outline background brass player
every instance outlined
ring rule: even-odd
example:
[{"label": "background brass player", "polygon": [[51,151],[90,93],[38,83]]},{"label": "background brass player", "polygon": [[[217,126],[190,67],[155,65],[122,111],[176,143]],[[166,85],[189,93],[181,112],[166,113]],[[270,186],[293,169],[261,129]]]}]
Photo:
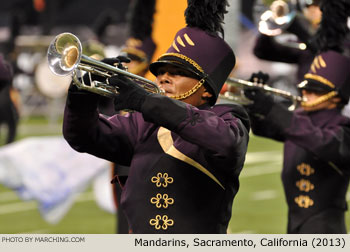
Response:
[{"label": "background brass player", "polygon": [[[255,102],[247,107],[251,120],[254,134],[284,142],[284,158],[282,174],[282,178],[288,209],[288,233],[347,233],[343,212],[347,211],[346,194],[348,189],[350,173],[350,119],[342,115],[341,110],[348,101],[350,94],[350,60],[345,39],[348,33],[347,20],[350,8],[349,1],[329,1],[323,0],[321,6],[323,17],[314,42],[319,51],[303,81],[298,86],[307,101],[301,103],[301,107],[293,112],[289,111],[280,104],[274,102],[270,96],[257,89],[246,90],[244,94]],[[262,79],[266,82],[267,76],[263,74],[253,74],[252,79]]]}]

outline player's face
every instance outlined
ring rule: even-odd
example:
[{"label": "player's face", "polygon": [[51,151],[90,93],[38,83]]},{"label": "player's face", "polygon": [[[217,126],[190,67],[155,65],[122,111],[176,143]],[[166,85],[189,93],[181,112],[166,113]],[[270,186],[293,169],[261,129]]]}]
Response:
[{"label": "player's face", "polygon": [[[175,66],[169,65],[165,65],[158,68],[156,74],[156,82],[159,87],[165,91],[165,95],[169,97],[176,96],[183,94],[187,92],[193,88],[200,80],[190,77],[194,75],[189,72],[189,71]],[[202,97],[209,97],[212,95],[206,91],[204,87],[205,86],[201,86],[195,93],[188,97],[182,100],[182,101],[190,104],[194,106],[198,106],[206,102]]]},{"label": "player's face", "polygon": [[314,106],[308,106],[306,105],[311,104],[325,94],[323,93],[319,93],[303,89],[302,92],[303,97],[306,98],[307,102],[306,103],[305,102],[306,106],[302,106],[305,111],[313,111],[325,109],[332,109],[336,107],[338,102],[339,102],[339,98],[335,97],[327,100]]}]

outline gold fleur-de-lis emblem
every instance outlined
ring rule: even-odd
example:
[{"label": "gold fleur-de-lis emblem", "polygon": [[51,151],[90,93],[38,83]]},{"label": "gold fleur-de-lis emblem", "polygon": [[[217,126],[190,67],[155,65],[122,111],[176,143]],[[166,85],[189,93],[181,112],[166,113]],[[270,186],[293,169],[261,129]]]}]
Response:
[{"label": "gold fleur-de-lis emblem", "polygon": [[156,205],[157,208],[162,208],[160,207],[167,208],[168,208],[168,206],[173,204],[174,203],[174,199],[169,197],[168,194],[163,194],[157,193],[156,197],[152,197],[150,201],[151,203]]},{"label": "gold fleur-de-lis emblem", "polygon": [[309,208],[309,207],[314,205],[314,202],[309,196],[305,195],[300,195],[297,197],[295,197],[295,201],[298,205],[299,207],[304,208]]},{"label": "gold fleur-de-lis emblem", "polygon": [[174,224],[174,220],[168,218],[168,216],[166,215],[160,216],[162,215],[156,215],[156,217],[155,218],[150,220],[150,225],[155,227],[156,230],[161,230],[159,229],[167,230],[169,226],[173,226]]},{"label": "gold fleur-de-lis emblem", "polygon": [[163,186],[164,188],[168,186],[169,183],[170,185],[174,181],[172,177],[168,177],[170,176],[166,173],[162,174],[163,173],[158,173],[157,175],[152,177],[151,180],[152,183],[155,183],[157,187],[159,187]]},{"label": "gold fleur-de-lis emblem", "polygon": [[315,171],[310,165],[303,163],[297,166],[297,170],[299,171],[301,175],[309,176],[315,173]]},{"label": "gold fleur-de-lis emblem", "polygon": [[308,192],[314,189],[314,185],[308,180],[302,179],[296,182],[296,186],[298,187],[300,191],[303,191]]}]

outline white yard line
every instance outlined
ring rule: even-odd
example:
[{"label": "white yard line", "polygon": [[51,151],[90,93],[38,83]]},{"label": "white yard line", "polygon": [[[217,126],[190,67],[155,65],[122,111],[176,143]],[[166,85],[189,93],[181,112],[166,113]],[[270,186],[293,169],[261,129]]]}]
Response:
[{"label": "white yard line", "polygon": [[9,201],[18,200],[19,198],[14,191],[7,191],[5,192],[1,192],[0,195],[0,202],[4,202]]},{"label": "white yard line", "polygon": [[281,162],[282,160],[282,152],[280,151],[268,151],[266,152],[247,152],[245,163],[245,165],[249,165],[257,163],[266,162],[277,162],[277,161]]},{"label": "white yard line", "polygon": [[277,191],[275,190],[266,190],[262,191],[259,191],[252,193],[252,200],[257,200],[255,201],[262,200],[268,200],[272,199],[277,198]]},{"label": "white yard line", "polygon": [[242,172],[241,173],[240,178],[245,178],[249,177],[258,176],[276,173],[280,172],[282,168],[281,165],[282,165],[281,162],[277,161],[275,161],[262,165],[258,165],[248,168],[243,168]]},{"label": "white yard line", "polygon": [[13,213],[27,211],[37,209],[37,203],[33,201],[29,201],[31,202],[20,202],[16,203],[4,204],[0,205],[0,215],[7,214],[11,214]]},{"label": "white yard line", "polygon": [[[22,212],[27,211],[34,210],[38,209],[37,202],[33,201],[24,201],[22,202],[13,203],[5,204],[0,204],[0,215],[10,214],[18,212]],[[86,192],[81,194],[77,197],[76,202],[94,201],[94,197],[93,192]]]}]

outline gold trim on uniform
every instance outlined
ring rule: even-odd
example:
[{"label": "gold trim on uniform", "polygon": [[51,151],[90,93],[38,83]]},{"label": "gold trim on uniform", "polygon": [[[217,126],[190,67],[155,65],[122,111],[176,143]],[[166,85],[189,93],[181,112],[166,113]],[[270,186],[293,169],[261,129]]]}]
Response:
[{"label": "gold trim on uniform", "polygon": [[306,101],[301,102],[301,105],[304,107],[313,107],[318,105],[338,95],[338,92],[336,91],[332,91],[328,93],[319,97],[313,101],[310,102]]},{"label": "gold trim on uniform", "polygon": [[204,78],[202,79],[194,86],[188,91],[182,94],[174,96],[169,96],[169,98],[172,98],[178,100],[182,100],[192,95],[193,94],[204,84],[205,80]]},{"label": "gold trim on uniform", "polygon": [[308,73],[304,75],[305,80],[306,79],[310,79],[315,80],[319,82],[332,88],[335,88],[335,86],[332,82],[321,76],[314,74]]},{"label": "gold trim on uniform", "polygon": [[161,230],[159,229],[167,230],[169,226],[173,226],[174,224],[174,220],[168,218],[168,216],[166,215],[160,216],[162,215],[156,215],[156,217],[155,218],[150,220],[149,222],[151,226],[154,226],[156,230]]},{"label": "gold trim on uniform", "polygon": [[169,184],[173,183],[174,179],[167,174],[169,173],[165,173],[163,174],[161,173],[157,173],[157,175],[152,177],[151,180],[151,182],[156,184],[157,187],[159,187],[163,186],[164,188],[168,186],[168,184]]},{"label": "gold trim on uniform", "polygon": [[173,204],[174,203],[174,199],[169,197],[168,194],[163,194],[157,193],[156,197],[152,197],[150,201],[151,203],[156,205],[157,208],[162,208],[160,207],[167,208],[168,208],[168,206]]},{"label": "gold trim on uniform", "polygon": [[174,40],[172,44],[172,45],[174,49],[178,52],[180,52],[180,51],[177,46]]},{"label": "gold trim on uniform", "polygon": [[303,163],[297,166],[297,170],[299,171],[301,175],[309,176],[315,173],[315,171],[310,165]]},{"label": "gold trim on uniform", "polygon": [[327,65],[322,56],[320,55],[315,57],[311,66],[311,71],[315,73],[317,70],[318,69],[327,67]]},{"label": "gold trim on uniform", "polygon": [[158,60],[158,61],[162,59],[161,58],[168,56],[172,56],[177,57],[186,61],[196,68],[196,69],[202,73],[204,73],[204,71],[195,61],[188,57],[184,55],[177,53],[164,53],[166,54],[162,54]]},{"label": "gold trim on uniform", "polygon": [[186,41],[189,45],[194,46],[195,44],[194,43],[190,38],[186,32],[184,35],[184,37]]},{"label": "gold trim on uniform", "polygon": [[314,186],[309,180],[301,179],[300,180],[296,182],[296,186],[298,187],[300,191],[303,191],[308,192],[314,189]]},{"label": "gold trim on uniform", "polygon": [[169,155],[186,163],[194,167],[202,172],[216,182],[221,188],[225,190],[225,188],[220,182],[213,174],[200,164],[194,160],[177,150],[173,144],[173,140],[171,134],[171,133],[168,129],[161,127],[160,127],[157,134],[158,141],[164,152]]},{"label": "gold trim on uniform", "polygon": [[182,40],[183,39],[179,36],[177,36],[176,40],[182,47],[186,47],[186,46]]},{"label": "gold trim on uniform", "polygon": [[305,195],[300,195],[297,197],[295,197],[295,203],[301,208],[309,208],[309,207],[314,205],[314,202],[309,196]]}]

